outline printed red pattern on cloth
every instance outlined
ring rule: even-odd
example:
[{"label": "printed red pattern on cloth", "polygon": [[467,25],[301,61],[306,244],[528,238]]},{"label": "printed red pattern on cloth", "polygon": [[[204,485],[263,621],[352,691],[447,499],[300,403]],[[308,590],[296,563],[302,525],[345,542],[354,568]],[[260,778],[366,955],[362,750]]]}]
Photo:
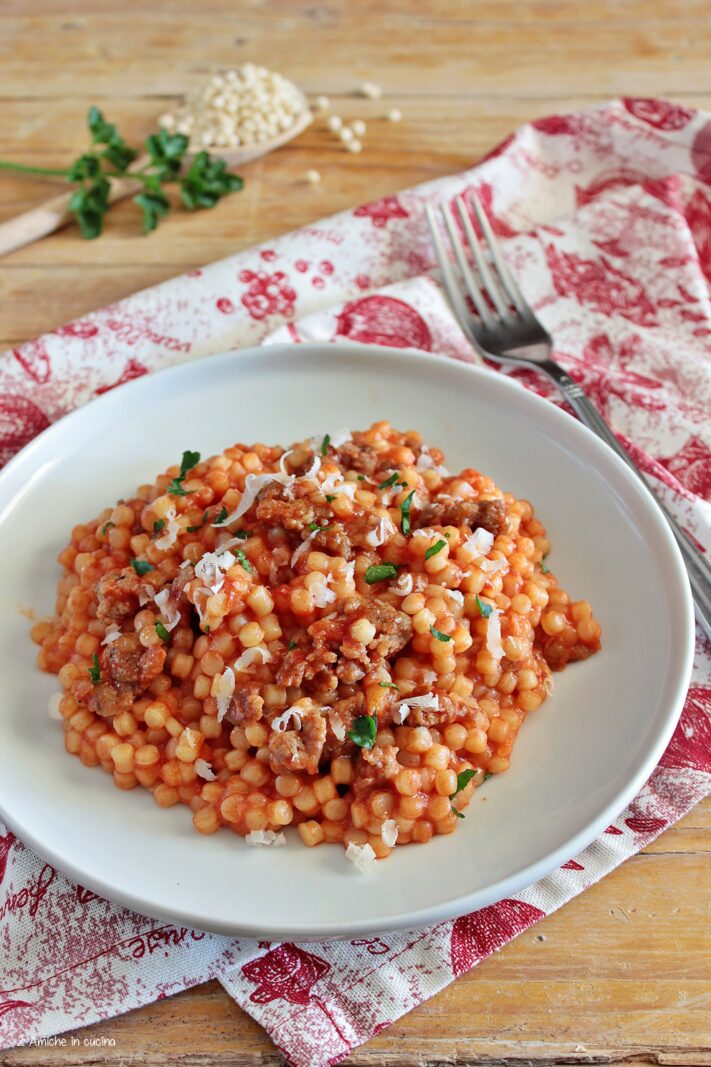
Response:
[{"label": "printed red pattern on cloth", "polygon": [[[0,361],[0,464],[54,420],[107,389],[167,365],[262,341],[366,340],[396,347],[413,346],[462,360],[476,360],[438,286],[423,205],[476,189],[530,301],[555,339],[558,358],[585,386],[697,541],[709,550],[711,361],[711,117],[662,100],[629,99],[579,113],[542,119],[519,130],[471,170],[376,201],[171,281],[18,347]],[[479,912],[426,930],[314,946],[232,940],[159,923],[111,904],[47,866],[0,823],[0,1047],[9,1047],[118,1014],[213,977],[268,1030],[289,1063],[302,1067],[333,1063],[630,857],[685,813],[711,790],[711,663],[708,647],[699,637],[692,685],[680,723],[656,771],[626,811],[588,848],[529,889]],[[554,390],[531,370],[510,371],[515,381],[557,401]]]}]

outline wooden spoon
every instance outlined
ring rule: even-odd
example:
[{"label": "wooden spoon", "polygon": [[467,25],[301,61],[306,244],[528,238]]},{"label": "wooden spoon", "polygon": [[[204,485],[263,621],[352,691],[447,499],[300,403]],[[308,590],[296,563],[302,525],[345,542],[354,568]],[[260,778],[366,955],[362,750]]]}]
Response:
[{"label": "wooden spoon", "polygon": [[[67,210],[73,190],[49,199],[42,204],[0,224],[0,257],[12,251],[50,234],[72,221],[75,217]],[[271,139],[255,144],[227,149],[218,148],[210,150],[212,155],[223,160],[229,169],[240,167],[282,146],[300,134],[314,119],[307,102],[303,97],[303,109],[297,116],[292,126]],[[143,183],[127,178],[113,178],[108,200],[112,203],[137,193],[142,188]],[[133,165],[139,168],[149,162],[148,157],[141,157]],[[186,159],[188,163],[196,153],[188,153]]]}]

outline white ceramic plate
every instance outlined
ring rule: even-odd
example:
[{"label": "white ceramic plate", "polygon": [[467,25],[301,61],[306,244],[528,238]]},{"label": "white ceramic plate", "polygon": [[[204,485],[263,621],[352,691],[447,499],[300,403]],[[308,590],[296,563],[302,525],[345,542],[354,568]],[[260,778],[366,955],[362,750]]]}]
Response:
[{"label": "white ceramic plate", "polygon": [[[446,359],[374,347],[289,345],[231,353],[172,369],[124,386],[65,418],[29,445],[0,475],[0,557],[4,569],[0,601],[0,812],[19,837],[53,864],[96,892],[143,912],[220,933],[298,939],[350,936],[428,924],[492,903],[549,873],[597,836],[639,790],[660,757],[679,716],[691,669],[694,614],[679,552],[659,512],[623,463],[573,418],[494,373]],[[47,701],[58,681],[37,671],[23,606],[50,614],[59,572],[55,559],[73,525],[149,480],[189,448],[211,455],[237,440],[283,443],[346,426],[361,428],[385,416],[400,428],[416,428],[445,451],[450,469],[473,466],[492,476],[499,485],[531,500],[550,534],[554,570],[573,596],[590,599],[603,629],[603,652],[559,674],[553,697],[527,721],[518,739],[511,770],[480,788],[455,834],[397,850],[371,877],[360,875],[336,845],[307,850],[292,832],[285,849],[251,849],[227,831],[206,838],[195,833],[187,808],[159,809],[146,791],[120,792],[99,769],[87,769],[63,750],[61,729],[47,714]]]}]

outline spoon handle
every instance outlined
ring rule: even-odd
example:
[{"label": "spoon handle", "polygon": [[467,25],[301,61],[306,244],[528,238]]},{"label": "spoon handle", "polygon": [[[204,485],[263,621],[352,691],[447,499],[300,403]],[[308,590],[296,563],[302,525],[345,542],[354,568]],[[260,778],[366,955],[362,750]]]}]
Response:
[{"label": "spoon handle", "polygon": [[[68,207],[72,191],[56,196],[33,208],[0,224],[0,257],[54,232],[73,220],[74,216],[69,212]],[[109,198],[111,203],[124,198],[139,191],[142,184],[129,178],[111,179]]]}]

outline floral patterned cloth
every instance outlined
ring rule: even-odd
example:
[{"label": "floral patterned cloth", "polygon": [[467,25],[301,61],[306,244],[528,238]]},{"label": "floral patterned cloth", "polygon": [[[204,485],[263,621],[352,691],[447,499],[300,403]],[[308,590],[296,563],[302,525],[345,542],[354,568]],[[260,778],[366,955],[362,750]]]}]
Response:
[{"label": "floral patterned cloth", "polygon": [[[711,480],[711,116],[664,101],[630,98],[582,112],[543,119],[525,126],[473,169],[358,208],[146,291],[8,352],[0,360],[0,462],[6,460],[50,422],[100,393],[162,366],[261,341],[347,339],[423,349],[462,360],[475,359],[441,295],[422,206],[475,188],[531,303],[555,338],[557,357],[580,380],[678,516],[708,550]],[[709,646],[699,634],[692,684],[680,724],[660,764],[637,798],[597,841],[557,871],[515,897],[430,929],[314,946],[235,940],[161,924],[98,898],[39,860],[0,823],[0,1047],[10,1047],[103,1019],[214,977],[266,1028],[290,1064],[332,1064],[631,856],[684,814],[711,790],[711,663]],[[521,383],[548,396],[552,391],[529,371],[517,371]]]}]

